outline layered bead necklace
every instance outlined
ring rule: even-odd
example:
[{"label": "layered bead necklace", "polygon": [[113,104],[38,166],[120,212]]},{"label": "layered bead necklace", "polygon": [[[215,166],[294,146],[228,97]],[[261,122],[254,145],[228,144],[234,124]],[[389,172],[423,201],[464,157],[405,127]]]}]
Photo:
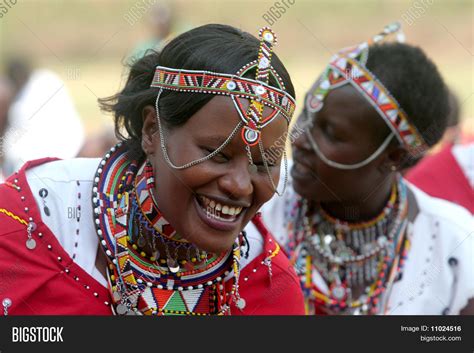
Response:
[{"label": "layered bead necklace", "polygon": [[[292,261],[299,276],[305,295],[308,313],[355,314],[382,314],[387,306],[388,295],[381,295],[390,291],[392,285],[401,272],[410,242],[405,235],[408,222],[407,215],[408,207],[406,186],[401,177],[393,186],[389,200],[381,213],[371,221],[355,223],[338,220],[319,207],[311,209],[306,200],[299,199],[295,204],[293,214],[295,221],[290,223],[288,228],[290,232]],[[356,298],[353,294],[353,287],[366,288]],[[322,289],[327,284],[327,290]]]},{"label": "layered bead necklace", "polygon": [[[233,301],[239,309],[245,307],[245,301],[239,296],[239,281],[241,249],[247,245],[242,234],[237,239],[231,250],[222,254],[210,254],[202,251],[179,235],[160,213],[150,187],[152,178],[145,163],[139,168],[135,162],[128,160],[125,146],[119,143],[101,161],[95,177],[93,189],[93,201],[96,229],[103,249],[108,259],[107,277],[108,285],[113,301],[112,309],[114,314],[123,315],[221,315],[230,314],[230,305]],[[151,255],[143,249],[149,242],[146,238],[151,239]]]}]

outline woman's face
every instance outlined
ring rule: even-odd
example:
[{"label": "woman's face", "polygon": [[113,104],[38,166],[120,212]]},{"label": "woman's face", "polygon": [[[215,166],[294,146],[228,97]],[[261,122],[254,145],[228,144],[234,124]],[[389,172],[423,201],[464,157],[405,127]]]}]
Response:
[{"label": "woman's face", "polygon": [[[156,126],[155,109],[145,109],[144,124],[144,148],[154,168],[156,188],[155,194],[160,210],[177,232],[203,250],[216,253],[225,251],[230,249],[237,236],[262,205],[271,198],[274,192],[257,145],[251,148],[253,161],[259,167],[256,173],[249,173],[249,160],[241,136],[240,131],[220,153],[211,159],[186,169],[178,170],[170,168],[164,159]],[[203,157],[215,150],[225,141],[240,120],[230,97],[216,96],[188,120],[184,125],[164,130],[168,153],[171,160],[175,165],[181,165]],[[278,118],[262,130],[262,141],[265,150],[271,147],[287,130],[287,122],[282,118]],[[270,171],[275,184],[278,185],[280,160],[277,165],[270,166]],[[266,107],[264,115],[268,114]]]},{"label": "woman's face", "polygon": [[[309,118],[314,120],[311,132],[313,138],[318,144],[323,154],[330,160],[345,164],[353,164],[361,162],[367,158],[378,148],[389,133],[388,127],[372,106],[350,84],[330,91],[325,100],[323,108]],[[366,166],[355,170],[342,170],[331,167],[324,163],[314,152],[305,134],[300,134],[293,144],[293,154],[294,164],[291,171],[295,190],[306,199],[324,203],[338,203],[359,204],[383,183],[387,173],[381,165],[386,158],[385,152]],[[299,124],[304,120],[304,110],[298,120]]]}]

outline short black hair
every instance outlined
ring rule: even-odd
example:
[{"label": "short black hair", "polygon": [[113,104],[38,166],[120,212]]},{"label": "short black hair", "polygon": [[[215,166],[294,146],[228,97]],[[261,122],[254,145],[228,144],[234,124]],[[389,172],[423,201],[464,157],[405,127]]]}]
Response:
[{"label": "short black hair", "polygon": [[457,95],[454,91],[450,89],[449,92],[449,110],[447,126],[449,127],[453,127],[458,125],[460,121],[461,106],[460,103],[459,99]]},{"label": "short black hair", "polygon": [[[129,75],[124,88],[117,95],[98,100],[102,110],[114,113],[116,135],[121,140],[127,142],[131,158],[140,159],[144,157],[144,153],[141,147],[142,111],[145,106],[155,104],[159,88],[150,87],[155,72],[155,68],[159,65],[177,69],[204,70],[230,74],[234,74],[246,64],[257,59],[259,40],[251,34],[227,25],[215,24],[208,24],[188,31],[180,35],[168,43],[160,52],[152,51],[131,65]],[[160,115],[167,127],[179,126],[183,124],[215,96],[210,94],[186,93],[164,90],[160,97],[159,103]],[[295,91],[288,72],[276,54],[272,55],[272,65],[286,86],[286,92],[295,98]],[[269,84],[275,87],[280,87],[271,74]],[[255,75],[255,70],[251,70],[244,75],[252,79]],[[122,133],[124,127],[126,134]]]},{"label": "short black hair", "polygon": [[369,55],[366,67],[381,81],[394,97],[422,136],[429,147],[433,146],[441,139],[447,126],[449,113],[448,90],[436,66],[420,48],[403,43],[389,43],[377,44],[369,46]]}]

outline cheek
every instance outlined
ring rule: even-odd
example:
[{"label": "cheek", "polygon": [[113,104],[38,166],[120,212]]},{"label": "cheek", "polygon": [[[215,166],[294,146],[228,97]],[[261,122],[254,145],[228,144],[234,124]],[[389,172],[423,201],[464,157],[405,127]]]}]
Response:
[{"label": "cheek", "polygon": [[[254,189],[254,204],[256,205],[257,209],[261,207],[264,203],[268,201],[274,196],[275,192],[273,187],[270,182],[269,177],[266,172],[261,174],[257,176],[259,177],[254,177],[253,182],[255,186]],[[278,185],[279,177],[279,170],[277,169],[276,171],[272,171],[272,178],[276,187]]]}]

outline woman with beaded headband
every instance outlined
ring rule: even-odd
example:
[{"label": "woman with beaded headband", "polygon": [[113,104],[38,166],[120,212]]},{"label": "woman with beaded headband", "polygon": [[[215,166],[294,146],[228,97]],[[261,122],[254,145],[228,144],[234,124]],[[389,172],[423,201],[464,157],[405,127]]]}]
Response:
[{"label": "woman with beaded headband", "polygon": [[277,36],[268,28],[261,29],[258,39],[233,27],[215,24],[198,27],[179,36],[168,43],[160,53],[152,52],[132,65],[125,87],[117,95],[100,101],[102,108],[114,113],[117,133],[123,140],[101,159],[79,159],[68,161],[41,160],[31,162],[1,185],[0,218],[0,274],[8,273],[14,280],[11,287],[3,287],[0,296],[6,314],[220,315],[289,314],[304,314],[303,296],[294,269],[261,221],[258,209],[273,196],[279,181],[281,159],[269,161],[263,157],[269,147],[286,132],[295,107],[293,86],[286,69],[272,50]]},{"label": "woman with beaded headband", "polygon": [[293,131],[293,162],[288,191],[282,199],[273,199],[263,207],[263,219],[287,251],[299,277],[304,294],[307,314],[359,315],[364,314],[454,314],[474,312],[474,268],[472,260],[474,254],[473,219],[465,209],[440,199],[431,197],[404,180],[400,172],[419,158],[423,152],[439,140],[446,125],[448,101],[445,85],[435,66],[419,48],[400,43],[381,43],[393,32],[401,36],[399,23],[387,27],[370,41],[341,51],[334,55],[326,69],[306,95],[304,108]]}]

